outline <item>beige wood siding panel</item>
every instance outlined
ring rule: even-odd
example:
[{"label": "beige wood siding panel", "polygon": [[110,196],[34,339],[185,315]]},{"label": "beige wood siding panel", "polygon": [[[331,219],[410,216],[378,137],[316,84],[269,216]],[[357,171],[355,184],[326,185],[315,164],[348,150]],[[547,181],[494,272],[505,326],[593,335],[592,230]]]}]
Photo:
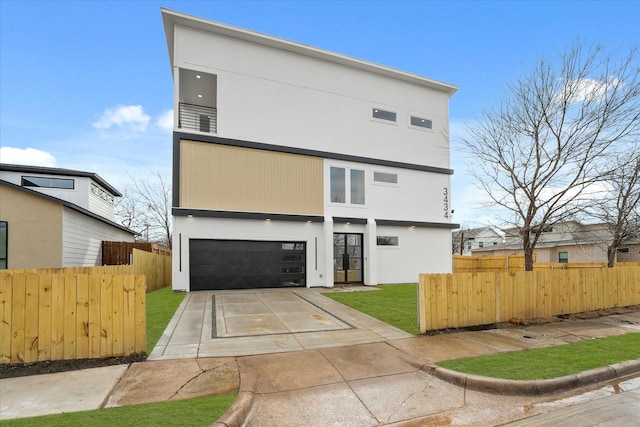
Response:
[{"label": "beige wood siding panel", "polygon": [[12,269],[27,268],[45,268],[62,267],[62,205],[0,184],[0,220],[8,222],[8,268]]},{"label": "beige wood siding panel", "polygon": [[181,141],[180,150],[180,206],[187,208],[258,212],[318,215],[323,215],[323,159],[316,157],[189,141]]}]

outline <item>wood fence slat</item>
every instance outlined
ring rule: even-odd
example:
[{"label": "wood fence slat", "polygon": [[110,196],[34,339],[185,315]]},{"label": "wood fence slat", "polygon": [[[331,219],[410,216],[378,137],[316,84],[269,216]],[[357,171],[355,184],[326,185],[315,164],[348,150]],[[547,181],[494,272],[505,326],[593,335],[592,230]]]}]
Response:
[{"label": "wood fence slat", "polygon": [[101,294],[101,276],[95,275],[90,275],[89,278],[88,294],[89,298],[89,310],[88,325],[89,347],[88,358],[99,358],[101,353],[100,325],[101,317],[101,306],[100,302]]},{"label": "wood fence slat", "polygon": [[122,275],[117,275],[113,277],[113,310],[112,319],[113,323],[112,338],[112,355],[119,356],[124,355],[124,325],[123,321],[124,279]]},{"label": "wood fence slat", "polygon": [[39,275],[39,287],[38,302],[39,306],[38,339],[38,361],[46,361],[51,360],[51,303],[52,299],[51,290],[51,286],[52,278],[50,273]]},{"label": "wood fence slat", "polygon": [[12,320],[11,322],[13,331],[11,337],[11,362],[21,362],[25,361],[25,340],[24,336],[25,308],[25,282],[26,278],[25,274],[14,274],[13,279],[13,297]]},{"label": "wood fence slat", "polygon": [[106,357],[113,354],[113,318],[113,275],[102,275],[100,283],[100,357]]},{"label": "wood fence slat", "polygon": [[5,272],[0,272],[0,349],[0,363],[9,363],[11,360],[11,350],[13,298],[13,275]]},{"label": "wood fence slat", "polygon": [[51,347],[50,360],[62,360],[64,356],[64,310],[54,309],[52,308],[64,307],[64,276],[60,274],[52,275],[51,290],[51,303],[52,307],[51,314]]},{"label": "wood fence slat", "polygon": [[76,357],[79,359],[89,358],[89,275],[85,274],[77,275],[76,291],[77,295],[76,308],[76,338],[77,342],[76,351]]},{"label": "wood fence slat", "polygon": [[76,358],[77,340],[76,336],[77,332],[77,275],[66,274],[64,277],[64,284],[65,288],[64,293],[64,344],[63,359],[67,360]]},{"label": "wood fence slat", "polygon": [[144,353],[146,350],[146,281],[145,276],[139,275],[135,275],[135,309],[134,313],[135,327],[135,351],[138,353]]},{"label": "wood fence slat", "polygon": [[38,361],[39,333],[39,321],[41,314],[39,311],[39,298],[40,290],[39,275],[35,273],[27,273],[25,284],[25,312],[30,314],[25,319],[24,329],[25,345],[25,362],[34,362]]}]

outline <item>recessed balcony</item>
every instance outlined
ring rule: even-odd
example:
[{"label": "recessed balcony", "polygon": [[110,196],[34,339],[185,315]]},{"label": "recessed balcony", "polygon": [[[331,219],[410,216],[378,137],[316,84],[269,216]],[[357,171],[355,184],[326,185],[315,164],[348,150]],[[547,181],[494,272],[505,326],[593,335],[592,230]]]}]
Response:
[{"label": "recessed balcony", "polygon": [[178,116],[178,128],[193,131],[217,134],[217,75],[189,69],[179,68]]},{"label": "recessed balcony", "polygon": [[217,133],[217,109],[215,108],[196,105],[181,102],[179,105],[179,121],[178,128],[209,133]]}]

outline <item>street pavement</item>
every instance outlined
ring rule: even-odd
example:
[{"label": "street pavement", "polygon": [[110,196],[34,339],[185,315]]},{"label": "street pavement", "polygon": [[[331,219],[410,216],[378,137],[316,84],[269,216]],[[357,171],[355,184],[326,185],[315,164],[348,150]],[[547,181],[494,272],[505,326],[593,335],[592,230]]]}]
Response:
[{"label": "street pavement", "polygon": [[436,361],[548,346],[640,331],[640,311],[583,320],[569,320],[492,330],[423,336],[412,336],[322,296],[316,289],[289,290],[198,292],[188,294],[147,362],[30,377],[0,379],[0,419],[6,419],[182,399],[238,391],[238,397],[230,409],[215,424],[219,426],[383,426],[459,425],[464,426],[505,425],[636,425],[640,408],[640,359],[552,382],[519,384],[440,371],[435,365]]}]

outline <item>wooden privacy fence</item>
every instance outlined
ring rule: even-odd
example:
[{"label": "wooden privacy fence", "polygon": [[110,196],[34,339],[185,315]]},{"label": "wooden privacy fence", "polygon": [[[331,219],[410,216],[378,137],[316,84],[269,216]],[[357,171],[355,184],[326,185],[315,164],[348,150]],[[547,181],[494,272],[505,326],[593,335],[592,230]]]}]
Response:
[{"label": "wooden privacy fence", "polygon": [[171,249],[155,244],[150,243],[130,242],[108,241],[102,241],[102,265],[127,265],[133,263],[131,258],[133,250],[136,249],[160,255],[171,256]]},{"label": "wooden privacy fence", "polygon": [[529,272],[499,273],[421,274],[418,289],[418,322],[421,333],[433,330],[484,325],[508,321],[513,318],[528,319],[640,304],[640,267],[622,267],[611,269],[591,269],[545,270]]},{"label": "wooden privacy fence", "polygon": [[141,275],[84,274],[67,272],[63,274],[14,270],[0,271],[0,363],[25,363],[53,360],[99,358],[137,354],[146,352],[146,292],[145,277]]},{"label": "wooden privacy fence", "polygon": [[524,255],[481,256],[469,256],[453,255],[453,273],[460,273],[487,272],[499,272],[524,271]]},{"label": "wooden privacy fence", "polygon": [[152,253],[136,249],[133,249],[133,264],[127,265],[113,265],[89,267],[73,267],[42,269],[20,270],[21,271],[55,274],[65,274],[69,273],[94,275],[98,274],[117,275],[146,275],[147,293],[171,285],[171,257]]}]

